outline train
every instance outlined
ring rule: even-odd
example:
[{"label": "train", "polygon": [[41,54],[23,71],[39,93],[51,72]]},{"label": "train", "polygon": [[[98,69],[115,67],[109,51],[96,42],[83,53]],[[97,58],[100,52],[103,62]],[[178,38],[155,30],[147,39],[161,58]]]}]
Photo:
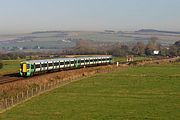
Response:
[{"label": "train", "polygon": [[50,71],[55,71],[69,69],[75,69],[88,66],[94,66],[106,64],[111,64],[112,62],[112,56],[88,56],[86,57],[65,58],[58,58],[54,59],[38,60],[34,60],[24,61],[20,63],[20,67],[19,72],[20,76],[25,77],[29,77],[37,74],[46,73]]}]

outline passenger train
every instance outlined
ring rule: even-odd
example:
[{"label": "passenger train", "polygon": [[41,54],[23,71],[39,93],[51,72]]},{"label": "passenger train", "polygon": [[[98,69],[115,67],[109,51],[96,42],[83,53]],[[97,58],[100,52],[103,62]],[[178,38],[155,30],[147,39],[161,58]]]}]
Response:
[{"label": "passenger train", "polygon": [[44,60],[34,60],[24,61],[20,63],[20,68],[19,72],[20,76],[27,77],[32,76],[36,74],[44,73],[49,71],[53,71],[62,70],[69,68],[74,68],[74,69],[86,66],[93,66],[105,64],[111,64],[112,62],[112,56],[92,56],[90,57],[85,57],[67,58],[50,59]]}]

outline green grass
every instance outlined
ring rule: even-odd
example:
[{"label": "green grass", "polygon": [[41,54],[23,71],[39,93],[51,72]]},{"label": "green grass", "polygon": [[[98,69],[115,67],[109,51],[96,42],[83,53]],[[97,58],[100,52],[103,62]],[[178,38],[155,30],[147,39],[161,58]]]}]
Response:
[{"label": "green grass", "polygon": [[[113,60],[115,62],[126,62],[127,60],[127,58],[125,57],[114,57]],[[147,57],[134,57],[134,61],[147,59]]]},{"label": "green grass", "polygon": [[149,65],[142,67],[136,67],[121,69],[115,72],[106,74],[99,74],[93,77],[84,79],[70,84],[47,93],[40,96],[36,97],[29,101],[17,106],[14,108],[0,115],[0,119],[5,120],[72,120],[110,120],[133,119],[139,120],[150,119],[175,120],[180,118],[180,64],[175,64],[171,65]]},{"label": "green grass", "polygon": [[22,60],[3,60],[2,62],[4,66],[2,67],[4,68],[0,69],[0,75],[9,74],[10,73],[14,73],[18,72],[20,63]]}]

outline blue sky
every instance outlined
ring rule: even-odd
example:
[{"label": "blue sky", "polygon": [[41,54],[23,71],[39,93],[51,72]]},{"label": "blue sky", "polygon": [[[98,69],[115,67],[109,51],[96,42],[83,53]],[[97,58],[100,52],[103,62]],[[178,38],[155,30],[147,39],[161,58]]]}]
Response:
[{"label": "blue sky", "polygon": [[169,30],[180,31],[180,0],[0,0],[0,33],[16,33],[37,31],[44,30],[100,30],[109,29],[129,31],[144,28],[151,28],[163,30]]}]

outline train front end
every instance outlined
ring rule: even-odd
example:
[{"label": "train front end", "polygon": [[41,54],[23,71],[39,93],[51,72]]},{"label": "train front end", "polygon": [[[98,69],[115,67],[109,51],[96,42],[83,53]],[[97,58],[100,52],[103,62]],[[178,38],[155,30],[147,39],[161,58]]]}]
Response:
[{"label": "train front end", "polygon": [[31,76],[32,72],[31,74],[32,70],[31,69],[31,64],[26,62],[21,62],[20,64],[20,68],[19,72],[20,76],[24,77],[28,77]]}]

